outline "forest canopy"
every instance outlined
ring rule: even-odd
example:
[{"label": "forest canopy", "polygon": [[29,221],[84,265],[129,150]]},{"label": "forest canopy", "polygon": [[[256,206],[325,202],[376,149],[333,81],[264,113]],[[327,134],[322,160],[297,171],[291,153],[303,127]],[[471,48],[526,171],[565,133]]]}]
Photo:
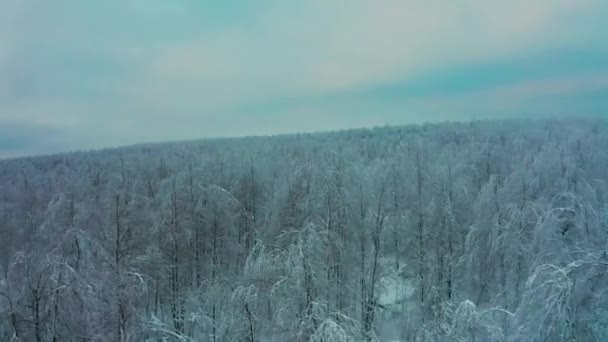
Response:
[{"label": "forest canopy", "polygon": [[608,123],[603,120],[526,120],[430,124],[317,133],[138,145],[122,148],[0,160],[0,341],[423,341],[601,341],[608,337]]}]

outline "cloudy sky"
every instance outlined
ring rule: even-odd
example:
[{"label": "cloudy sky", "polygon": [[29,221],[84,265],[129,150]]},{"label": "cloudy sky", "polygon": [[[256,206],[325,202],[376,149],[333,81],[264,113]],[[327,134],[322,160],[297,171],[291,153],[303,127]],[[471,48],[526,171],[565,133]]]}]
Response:
[{"label": "cloudy sky", "polygon": [[211,137],[269,134],[432,121],[515,117],[608,116],[608,0],[441,0],[235,0],[229,1],[207,0],[0,0],[0,158],[6,157],[115,146],[143,142]]}]

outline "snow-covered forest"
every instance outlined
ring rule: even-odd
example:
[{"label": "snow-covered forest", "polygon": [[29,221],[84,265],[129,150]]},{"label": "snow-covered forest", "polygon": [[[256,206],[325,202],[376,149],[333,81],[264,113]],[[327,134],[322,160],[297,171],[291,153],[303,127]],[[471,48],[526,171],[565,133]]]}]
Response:
[{"label": "snow-covered forest", "polygon": [[331,341],[606,341],[608,331],[608,122],[575,119],[546,121],[490,121],[417,125],[321,133],[139,145],[116,149],[0,161],[0,341]]}]

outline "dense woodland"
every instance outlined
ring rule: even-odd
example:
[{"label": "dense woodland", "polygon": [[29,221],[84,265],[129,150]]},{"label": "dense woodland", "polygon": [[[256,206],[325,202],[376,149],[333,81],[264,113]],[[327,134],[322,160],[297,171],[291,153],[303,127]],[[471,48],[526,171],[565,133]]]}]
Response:
[{"label": "dense woodland", "polygon": [[507,121],[430,124],[321,133],[139,145],[124,148],[0,161],[0,341],[329,341],[607,341],[608,332],[608,123],[600,120],[557,120],[553,121]]}]

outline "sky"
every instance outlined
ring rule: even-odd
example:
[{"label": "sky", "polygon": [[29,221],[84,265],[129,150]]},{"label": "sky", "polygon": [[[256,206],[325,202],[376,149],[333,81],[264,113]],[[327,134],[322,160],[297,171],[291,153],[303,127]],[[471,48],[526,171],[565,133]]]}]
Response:
[{"label": "sky", "polygon": [[171,141],[215,137],[280,134],[427,122],[522,117],[533,118],[594,116],[608,118],[608,1],[602,0],[449,0],[137,0],[0,0],[0,158],[119,146],[143,142]]}]

